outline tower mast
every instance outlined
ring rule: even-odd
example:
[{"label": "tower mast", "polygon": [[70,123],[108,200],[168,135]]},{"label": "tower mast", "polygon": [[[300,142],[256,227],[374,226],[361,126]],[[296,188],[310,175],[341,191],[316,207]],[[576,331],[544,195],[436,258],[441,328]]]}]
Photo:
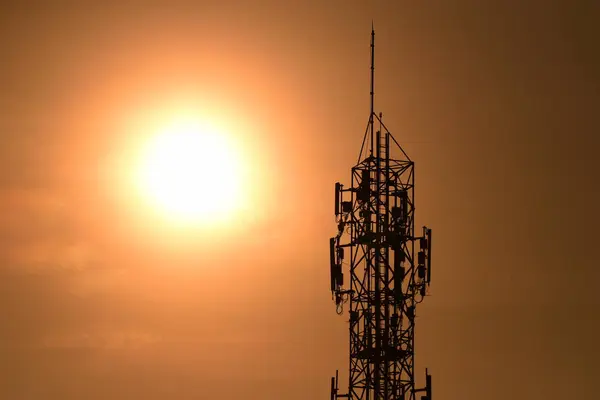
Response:
[{"label": "tower mast", "polygon": [[[374,110],[374,45],[375,33],[372,26],[371,37],[371,70],[370,115],[358,161],[351,171],[351,187],[346,188],[340,183],[335,184],[335,213],[338,224],[338,234],[330,240],[331,287],[338,313],[343,314],[343,305],[348,304],[349,320],[349,384],[347,393],[339,393],[339,381],[337,372],[331,383],[331,400],[346,398],[353,400],[416,400],[417,393],[425,392],[421,399],[431,400],[431,376],[426,372],[425,388],[417,389],[415,385],[414,362],[414,342],[416,306],[424,300],[430,283],[431,273],[431,229],[423,226],[422,233],[416,234],[414,223],[414,163],[404,151],[382,121],[382,114],[377,115]],[[349,287],[344,286],[343,265],[347,251],[349,258]],[[369,155],[362,157],[367,135],[370,143]],[[375,132],[375,121],[379,127]]]}]

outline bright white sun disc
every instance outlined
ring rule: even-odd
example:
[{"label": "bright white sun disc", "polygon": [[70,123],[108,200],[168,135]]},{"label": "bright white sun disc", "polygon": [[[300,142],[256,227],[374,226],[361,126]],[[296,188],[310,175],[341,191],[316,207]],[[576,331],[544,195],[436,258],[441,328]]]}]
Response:
[{"label": "bright white sun disc", "polygon": [[144,153],[139,179],[143,193],[171,217],[187,221],[202,221],[207,222],[223,219],[235,210],[240,190],[239,157],[231,144],[224,135],[210,125],[187,121],[180,121],[169,126],[150,141]]}]

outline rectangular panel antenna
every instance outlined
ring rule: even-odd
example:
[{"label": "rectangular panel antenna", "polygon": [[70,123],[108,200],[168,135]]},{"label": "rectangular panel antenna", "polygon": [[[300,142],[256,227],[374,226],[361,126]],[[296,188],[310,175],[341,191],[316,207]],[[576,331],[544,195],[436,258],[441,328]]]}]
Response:
[{"label": "rectangular panel antenna", "polygon": [[427,243],[428,247],[427,254],[427,283],[429,284],[431,280],[431,239],[432,231],[431,229],[427,229]]},{"label": "rectangular panel antenna", "polygon": [[428,374],[428,370],[426,368],[426,395],[428,399],[428,400],[432,400],[432,378],[430,374]]},{"label": "rectangular panel antenna", "polygon": [[337,273],[335,266],[336,266],[335,259],[335,238],[330,238],[330,279],[331,291],[335,291],[336,287],[336,271]]},{"label": "rectangular panel antenna", "polygon": [[335,214],[337,217],[340,213],[340,192],[341,186],[339,182],[336,182],[335,187]]}]

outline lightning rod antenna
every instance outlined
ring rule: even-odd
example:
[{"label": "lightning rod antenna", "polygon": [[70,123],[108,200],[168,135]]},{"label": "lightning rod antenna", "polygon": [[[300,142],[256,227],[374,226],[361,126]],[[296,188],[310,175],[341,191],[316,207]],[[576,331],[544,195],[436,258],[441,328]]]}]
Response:
[{"label": "lightning rod antenna", "polygon": [[372,20],[371,45],[371,69],[370,92],[370,117],[369,121],[370,129],[370,155],[373,156],[374,142],[374,126],[373,128],[374,120],[373,116],[374,112],[374,71],[375,49],[375,40],[374,25]]}]

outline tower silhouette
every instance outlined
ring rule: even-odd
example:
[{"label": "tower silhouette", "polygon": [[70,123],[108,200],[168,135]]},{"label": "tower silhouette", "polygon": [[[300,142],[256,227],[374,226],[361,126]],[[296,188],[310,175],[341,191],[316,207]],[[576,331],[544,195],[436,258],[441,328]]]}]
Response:
[{"label": "tower silhouette", "polygon": [[[431,377],[426,370],[426,382],[423,388],[415,388],[414,350],[416,306],[426,297],[431,277],[431,229],[425,227],[417,234],[415,230],[415,208],[414,195],[415,177],[414,164],[384,124],[381,113],[376,115],[374,108],[375,31],[371,31],[371,71],[370,114],[357,163],[351,170],[351,186],[347,188],[339,183],[335,183],[335,213],[338,226],[337,235],[330,239],[331,288],[338,314],[343,314],[343,305],[347,305],[349,316],[349,384],[347,393],[340,393],[338,374],[331,380],[331,400],[346,398],[353,400],[415,400],[420,392],[422,400],[432,400]],[[349,273],[348,286],[344,286],[344,272]]]}]

